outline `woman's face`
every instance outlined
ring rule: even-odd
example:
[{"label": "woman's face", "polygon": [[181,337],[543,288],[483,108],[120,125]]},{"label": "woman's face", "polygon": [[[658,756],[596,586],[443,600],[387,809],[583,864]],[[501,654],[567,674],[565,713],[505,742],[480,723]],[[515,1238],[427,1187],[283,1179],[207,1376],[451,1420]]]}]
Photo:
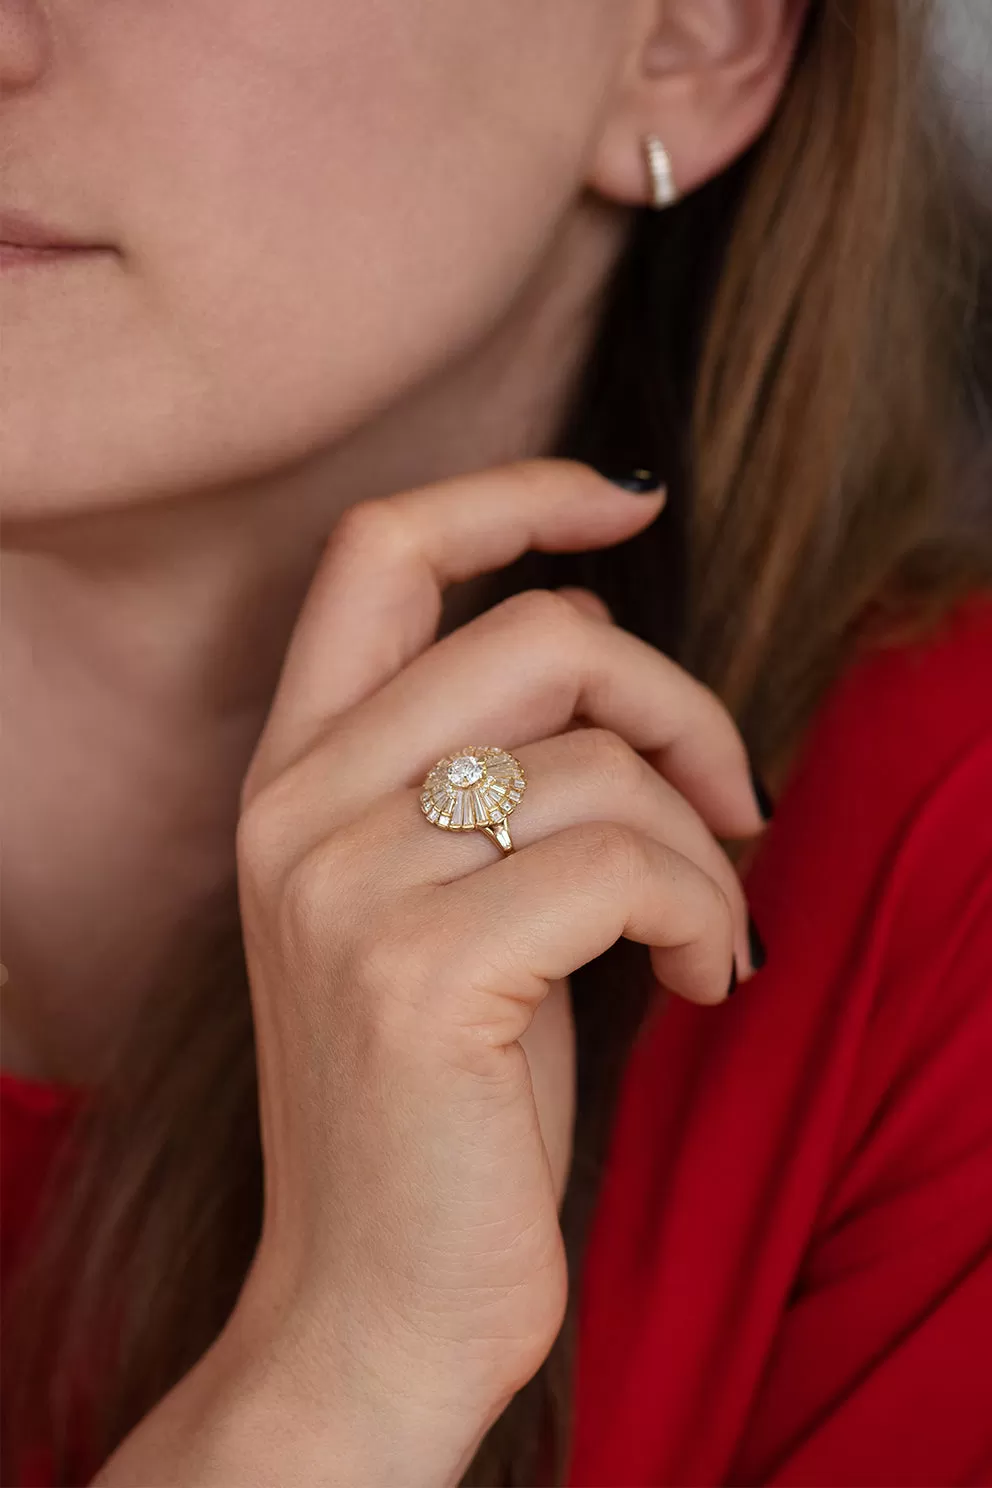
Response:
[{"label": "woman's face", "polygon": [[9,515],[61,511],[153,497],[260,474],[341,437],[476,339],[508,309],[580,186],[612,77],[630,39],[628,0],[82,0],[1,0],[3,182],[0,208],[28,212],[76,239],[110,244],[115,251],[0,272],[4,429],[0,449],[0,485]]}]

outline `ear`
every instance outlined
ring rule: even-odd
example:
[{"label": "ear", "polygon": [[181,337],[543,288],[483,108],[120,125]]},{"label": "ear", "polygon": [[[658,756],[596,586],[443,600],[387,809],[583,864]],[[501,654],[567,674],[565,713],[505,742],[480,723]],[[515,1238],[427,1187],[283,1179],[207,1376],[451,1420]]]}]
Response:
[{"label": "ear", "polygon": [[771,118],[788,77],[806,13],[807,0],[643,0],[643,19],[600,136],[588,176],[588,184],[605,197],[628,205],[642,205],[649,200],[649,180],[644,151],[644,137],[657,134],[669,152],[678,194],[685,195],[722,171],[754,142]]}]

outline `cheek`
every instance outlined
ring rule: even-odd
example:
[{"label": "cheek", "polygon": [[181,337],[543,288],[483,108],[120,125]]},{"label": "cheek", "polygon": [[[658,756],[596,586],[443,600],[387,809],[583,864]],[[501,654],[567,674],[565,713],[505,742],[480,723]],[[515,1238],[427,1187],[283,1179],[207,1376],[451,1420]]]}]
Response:
[{"label": "cheek", "polygon": [[[81,25],[98,78],[106,121],[122,125],[102,159],[125,260],[76,283],[63,309],[80,313],[77,339],[86,359],[47,369],[45,400],[26,379],[20,423],[34,452],[45,438],[31,419],[61,413],[65,469],[44,470],[51,501],[66,483],[103,500],[134,499],[136,486],[156,490],[252,474],[340,437],[476,338],[507,306],[550,236],[577,183],[593,120],[602,50],[594,34],[601,7],[590,0],[501,0],[498,20],[483,23],[464,0],[295,0],[175,0],[166,8],[150,2],[132,7],[97,7]],[[27,319],[21,329],[28,368],[35,349]],[[50,326],[46,364],[61,326]],[[591,101],[576,108],[575,91],[584,87]]]}]

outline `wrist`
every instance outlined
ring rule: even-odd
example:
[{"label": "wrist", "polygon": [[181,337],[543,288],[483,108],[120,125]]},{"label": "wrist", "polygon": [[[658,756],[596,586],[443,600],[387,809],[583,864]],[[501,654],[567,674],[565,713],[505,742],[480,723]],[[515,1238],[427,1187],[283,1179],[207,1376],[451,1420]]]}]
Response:
[{"label": "wrist", "polygon": [[209,1403],[202,1413],[203,1454],[232,1465],[243,1488],[255,1481],[266,1486],[275,1480],[320,1484],[322,1488],[396,1488],[456,1488],[499,1408],[487,1412],[424,1378],[424,1372],[393,1361],[374,1371],[350,1355],[289,1331],[266,1343],[244,1327],[237,1313],[201,1364],[210,1370]]}]

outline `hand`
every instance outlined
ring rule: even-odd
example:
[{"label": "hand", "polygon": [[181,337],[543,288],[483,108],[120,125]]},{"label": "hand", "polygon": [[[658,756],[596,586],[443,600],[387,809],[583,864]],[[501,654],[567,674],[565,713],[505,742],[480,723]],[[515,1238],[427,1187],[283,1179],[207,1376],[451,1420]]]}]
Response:
[{"label": "hand", "polygon": [[[572,1116],[572,1056],[567,977],[624,935],[647,945],[660,984],[698,1003],[723,1000],[735,961],[748,977],[747,909],[735,871],[716,841],[762,830],[742,739],[719,700],[664,656],[610,622],[599,602],[584,593],[522,592],[435,642],[445,585],[502,567],[528,549],[581,550],[624,540],[657,514],[661,500],[625,493],[580,464],[540,460],[353,507],[338,523],[299,620],[268,723],[245,782],[238,846],[242,910],[257,1039],[266,1190],[263,1235],[235,1317],[238,1329],[295,1376],[302,1392],[345,1391],[359,1415],[368,1398],[425,1419],[453,1421],[453,1451],[463,1454],[543,1360],[561,1322],[567,1279],[556,1210],[566,1176]],[[511,748],[525,766],[530,786],[511,822],[517,852],[504,859],[481,833],[443,833],[422,817],[418,788],[436,759],[472,741]]]}]

